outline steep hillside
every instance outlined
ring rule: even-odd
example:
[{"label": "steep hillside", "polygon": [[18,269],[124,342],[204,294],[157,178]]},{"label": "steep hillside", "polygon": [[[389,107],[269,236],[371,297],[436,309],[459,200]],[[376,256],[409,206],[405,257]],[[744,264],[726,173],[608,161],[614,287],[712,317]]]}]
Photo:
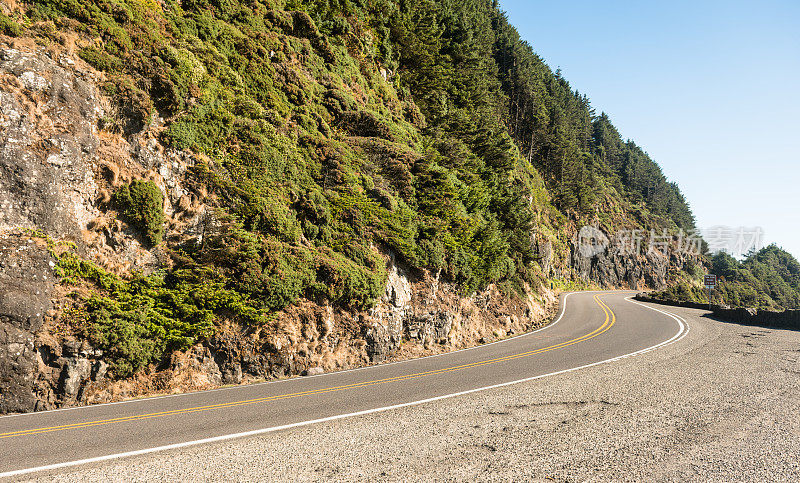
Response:
[{"label": "steep hillside", "polygon": [[572,284],[642,287],[663,285],[685,257],[616,246],[588,255],[579,250],[578,230],[586,224],[611,239],[617,230],[692,230],[693,216],[676,185],[666,181],[659,167],[633,142],[623,140],[605,114],[595,115],[588,101],[541,61],[491,1],[274,1],[36,0],[0,4],[0,95],[3,99],[0,162],[2,261],[6,267],[38,260],[31,268],[43,285],[34,295],[22,290],[21,274],[9,269],[0,274],[2,325],[0,374],[5,390],[0,411],[24,410],[350,367],[391,358],[469,346],[531,328],[546,320],[554,304],[553,290]]}]

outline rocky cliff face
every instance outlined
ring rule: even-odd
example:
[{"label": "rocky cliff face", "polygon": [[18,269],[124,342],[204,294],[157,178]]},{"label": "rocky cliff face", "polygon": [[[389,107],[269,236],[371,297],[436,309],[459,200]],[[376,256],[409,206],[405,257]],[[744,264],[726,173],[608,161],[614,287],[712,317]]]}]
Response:
[{"label": "rocky cliff face", "polygon": [[86,390],[105,378],[107,365],[102,359],[103,353],[94,350],[83,341],[70,337],[56,322],[54,300],[59,300],[57,278],[53,271],[54,261],[44,240],[17,233],[0,234],[0,413],[33,411],[78,403],[85,400]]},{"label": "rocky cliff face", "polygon": [[56,236],[77,241],[83,240],[80,232],[98,213],[94,205],[97,189],[92,169],[98,159],[97,119],[104,114],[97,91],[87,72],[68,67],[69,57],[54,59],[40,52],[20,50],[7,46],[0,50],[0,230],[23,227],[41,230]]},{"label": "rocky cliff face", "polygon": [[34,334],[41,329],[45,317],[52,307],[51,299],[54,282],[51,259],[48,251],[26,237],[0,236],[0,413],[28,411],[38,408],[34,387],[39,367],[37,350]]},{"label": "rocky cliff face", "polygon": [[[45,242],[22,229],[40,230],[52,238],[74,241],[81,255],[114,273],[150,272],[170,262],[160,248],[148,249],[137,232],[118,219],[108,203],[112,190],[135,178],[152,180],[163,191],[169,243],[198,242],[215,226],[213,201],[203,189],[187,181],[186,172],[196,161],[191,153],[167,149],[157,141],[161,124],[157,115],[149,126],[131,125],[116,131],[99,129],[111,108],[98,87],[103,77],[63,49],[43,48],[20,41],[0,41],[0,413],[29,411],[112,400],[158,392],[172,392],[303,374],[310,374],[459,349],[520,333],[545,323],[556,309],[556,294],[544,287],[526,287],[523,295],[508,297],[493,286],[466,298],[455,285],[443,281],[436,273],[411,271],[390,252],[382,251],[389,273],[385,292],[374,308],[364,311],[344,311],[324,303],[305,300],[280,312],[269,326],[254,328],[229,324],[218,327],[215,334],[186,351],[173,354],[169,361],[124,381],[107,377],[108,368],[102,352],[90,346],[80,332],[62,324],[62,315],[71,308],[54,272],[54,261]],[[665,282],[670,261],[657,255],[628,256],[615,247],[587,256],[581,253],[574,239],[567,259],[559,259],[550,241],[540,240],[536,244],[544,276],[568,272],[604,287],[660,286]]]},{"label": "rocky cliff face", "polygon": [[[644,254],[635,254],[627,253],[623,248],[616,244],[609,245],[605,250],[591,254],[584,253],[576,244],[571,244],[571,260],[572,266],[580,278],[593,282],[603,287],[622,287],[634,289],[649,287],[661,287],[666,284],[670,261],[668,257],[656,251]],[[678,262],[678,256],[674,261]]]},{"label": "rocky cliff face", "polygon": [[157,269],[164,260],[159,250],[145,250],[140,234],[117,219],[108,203],[114,190],[135,177],[155,181],[165,196],[165,210],[172,235],[178,239],[197,237],[206,218],[203,190],[193,191],[183,185],[183,174],[195,161],[188,153],[165,149],[156,139],[161,128],[158,119],[137,131],[102,130],[98,128],[114,110],[97,86],[104,77],[76,58],[62,51],[45,49],[19,41],[0,45],[0,232],[23,228],[38,230],[56,239],[74,241],[83,255],[115,273],[129,273],[135,270],[147,272]]},{"label": "rocky cliff face", "polygon": [[190,236],[205,214],[196,208],[201,204],[179,185],[179,178],[192,159],[182,153],[167,153],[156,143],[152,132],[141,131],[125,137],[98,129],[109,109],[97,86],[102,76],[62,49],[44,48],[23,40],[0,41],[0,413],[37,410],[85,401],[91,385],[103,380],[108,369],[102,354],[59,325],[63,296],[53,272],[54,262],[42,238],[28,236],[34,232],[75,243],[79,253],[113,272],[151,271],[161,266],[160,250],[145,250],[137,233],[108,213],[109,191],[134,177],[154,179],[166,194],[166,211],[177,236]]},{"label": "rocky cliff face", "polygon": [[[607,233],[597,224],[587,224],[578,229],[579,224],[577,220],[573,220],[563,229],[567,237],[566,246],[558,254],[551,241],[539,237],[534,244],[541,268],[547,278],[566,278],[583,281],[602,288],[657,289],[666,285],[670,279],[670,271],[681,270],[689,260],[697,258],[682,245],[678,235],[670,238],[662,236],[651,244],[652,233],[645,233],[641,230],[622,230],[616,233]],[[637,232],[634,239],[629,235]]]}]

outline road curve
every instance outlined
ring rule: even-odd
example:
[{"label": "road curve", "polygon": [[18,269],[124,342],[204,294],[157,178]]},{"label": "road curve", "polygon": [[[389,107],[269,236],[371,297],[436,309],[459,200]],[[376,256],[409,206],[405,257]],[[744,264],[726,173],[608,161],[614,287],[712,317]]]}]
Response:
[{"label": "road curve", "polygon": [[554,323],[540,330],[492,344],[436,356],[310,377],[179,395],[36,413],[0,417],[0,477],[9,477],[128,456],[286,429],[298,426],[423,403],[525,381],[606,362],[656,348],[679,339],[687,329],[679,318],[628,300],[633,292],[580,292],[562,296],[561,313]]}]

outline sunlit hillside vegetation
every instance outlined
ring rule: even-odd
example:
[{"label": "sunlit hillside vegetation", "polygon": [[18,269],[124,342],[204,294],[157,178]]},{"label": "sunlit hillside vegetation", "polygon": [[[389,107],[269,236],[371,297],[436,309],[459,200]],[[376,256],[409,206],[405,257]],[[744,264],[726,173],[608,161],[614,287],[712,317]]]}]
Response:
[{"label": "sunlit hillside vegetation", "polygon": [[[558,254],[566,259],[565,224],[590,221],[610,230],[622,225],[692,229],[694,217],[676,185],[667,181],[658,165],[635,143],[623,138],[605,114],[596,114],[585,96],[575,91],[559,72],[553,72],[521,37],[496,4],[486,0],[331,1],[229,0],[30,0],[12,17],[0,18],[4,34],[35,37],[40,44],[59,41],[58,31],[78,35],[79,57],[106,74],[105,92],[117,105],[116,117],[105,119],[101,128],[128,136],[163,118],[162,144],[199,155],[191,177],[214,194],[223,232],[200,246],[175,246],[166,233],[163,245],[171,251],[175,267],[148,277],[105,283],[86,307],[98,345],[110,347],[122,340],[156,340],[154,344],[134,344],[119,358],[133,361],[129,373],[161,353],[164,343],[179,349],[208,333],[221,310],[256,324],[300,298],[329,301],[345,310],[370,308],[385,288],[385,264],[377,248],[395,253],[411,268],[427,269],[460,286],[466,295],[496,282],[509,291],[544,281],[534,241],[551,240]],[[125,215],[143,229],[152,245],[161,242],[162,232],[151,189],[137,183],[115,197]],[[64,264],[67,275],[77,273],[97,280],[107,276],[72,261]],[[127,336],[114,333],[119,320],[127,321]]]}]

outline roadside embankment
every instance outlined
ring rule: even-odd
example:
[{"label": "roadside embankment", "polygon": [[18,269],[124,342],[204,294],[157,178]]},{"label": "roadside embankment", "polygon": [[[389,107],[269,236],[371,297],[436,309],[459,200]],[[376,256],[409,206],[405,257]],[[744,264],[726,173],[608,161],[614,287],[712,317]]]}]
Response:
[{"label": "roadside embankment", "polygon": [[800,310],[773,311],[750,308],[732,308],[728,306],[703,304],[694,302],[690,302],[663,300],[650,297],[646,294],[640,293],[635,296],[635,300],[678,307],[710,310],[717,317],[724,320],[752,326],[767,326],[795,330],[800,330]]}]

